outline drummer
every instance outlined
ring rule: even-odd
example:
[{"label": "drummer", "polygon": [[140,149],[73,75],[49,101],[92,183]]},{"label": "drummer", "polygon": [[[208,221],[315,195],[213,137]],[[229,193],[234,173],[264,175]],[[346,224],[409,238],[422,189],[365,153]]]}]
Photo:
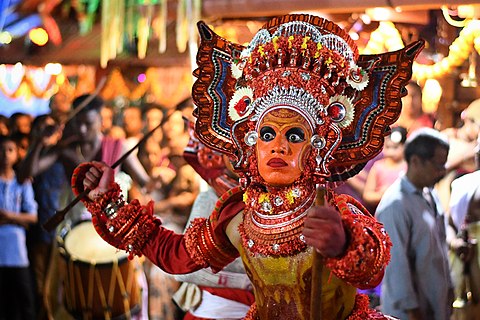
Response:
[{"label": "drummer", "polygon": [[[65,131],[61,125],[59,131],[63,131],[63,135],[56,145],[49,145],[42,141],[31,148],[22,166],[22,175],[35,177],[49,168],[58,161],[63,165],[67,179],[70,180],[74,169],[80,162],[95,160],[103,161],[111,165],[126,152],[123,141],[102,135],[101,116],[101,111],[104,106],[103,98],[86,94],[76,98],[72,103],[73,109],[76,114],[65,126]],[[150,182],[150,178],[136,157],[128,157],[120,168],[130,175],[139,185],[144,186]],[[76,206],[66,218],[76,221],[92,217],[80,206]]]}]

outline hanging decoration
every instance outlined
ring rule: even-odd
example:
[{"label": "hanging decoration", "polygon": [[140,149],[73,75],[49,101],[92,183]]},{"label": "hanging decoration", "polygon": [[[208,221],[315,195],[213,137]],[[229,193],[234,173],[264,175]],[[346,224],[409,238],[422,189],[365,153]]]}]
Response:
[{"label": "hanging decoration", "polygon": [[[7,72],[7,66],[3,65],[0,66],[0,92],[5,96],[11,99],[23,98],[27,100],[33,97],[44,99],[48,99],[58,90],[57,77],[53,75],[48,75],[40,68],[25,68],[18,64],[12,67],[12,68],[16,69],[12,72]],[[6,74],[14,74],[18,79],[7,79],[8,75]],[[10,82],[13,87],[8,87]]]},{"label": "hanging decoration", "polygon": [[157,17],[153,22],[153,28],[156,36],[159,40],[159,44],[158,51],[160,53],[165,53],[167,48],[167,0],[160,0],[160,11]]},{"label": "hanging decoration", "polygon": [[100,58],[100,65],[104,68],[106,67],[109,60],[114,59],[117,55],[123,51],[123,30],[125,6],[125,0],[104,0],[102,3],[102,17],[101,24],[102,28]]},{"label": "hanging decoration", "polygon": [[107,81],[101,93],[102,98],[106,100],[113,100],[119,96],[126,97],[130,97],[130,90],[127,85],[125,80],[122,75],[119,69],[114,69],[110,74],[107,79]]},{"label": "hanging decoration", "polygon": [[474,49],[480,53],[480,20],[470,20],[460,32],[458,37],[454,40],[450,46],[448,55],[439,61],[432,65],[425,66],[427,65],[413,64],[413,74],[417,80],[421,80],[433,78],[439,78],[444,75],[452,72],[452,69],[462,65],[464,62],[470,55]]},{"label": "hanging decoration", "polygon": [[79,23],[79,31],[80,35],[84,35],[92,31],[93,26],[95,22],[96,17],[96,13],[100,4],[100,0],[72,0],[71,3],[72,6],[75,10],[77,15],[77,19]]},{"label": "hanging decoration", "polygon": [[159,38],[159,44],[158,51],[163,54],[166,50],[167,44],[167,6],[168,0],[104,0],[102,3],[102,36],[100,65],[105,68],[109,60],[114,59],[120,53],[124,52],[124,42],[132,49],[135,49],[139,59],[144,59],[147,53],[149,41],[154,37]]},{"label": "hanging decoration", "polygon": [[201,0],[179,0],[177,6],[176,34],[176,40],[177,50],[181,53],[185,52],[188,44],[196,48],[197,39],[198,39],[196,27],[196,22],[201,19],[201,8],[202,4]]},{"label": "hanging decoration", "polygon": [[126,80],[122,74],[120,69],[116,69],[111,72],[101,93],[103,99],[113,101],[118,97],[122,97],[131,101],[135,101],[140,99],[146,95],[150,95],[150,99],[169,108],[174,106],[179,102],[190,95],[190,89],[192,85],[191,71],[189,67],[181,68],[175,68],[148,68],[145,73],[145,81],[135,85]]},{"label": "hanging decoration", "polygon": [[54,74],[49,69],[48,64],[45,68],[31,67],[24,66],[19,63],[13,66],[11,65],[0,65],[0,93],[10,99],[17,99],[21,98],[27,101],[33,98],[48,100],[53,95],[60,92],[67,96],[69,100],[73,100],[73,98],[86,93],[91,92],[95,89],[95,67],[85,66],[63,66],[59,72]]},{"label": "hanging decoration", "polygon": [[150,38],[150,31],[153,19],[154,5],[159,2],[155,0],[139,0],[141,6],[138,8],[139,12],[139,17],[137,25],[137,40],[138,38],[137,47],[137,54],[138,58],[143,59],[145,58],[148,46],[148,42]]},{"label": "hanging decoration", "polygon": [[370,35],[369,41],[363,50],[361,50],[362,54],[376,54],[381,53],[387,51],[395,51],[405,47],[400,33],[392,22],[388,21],[380,21],[377,29],[373,31]]}]

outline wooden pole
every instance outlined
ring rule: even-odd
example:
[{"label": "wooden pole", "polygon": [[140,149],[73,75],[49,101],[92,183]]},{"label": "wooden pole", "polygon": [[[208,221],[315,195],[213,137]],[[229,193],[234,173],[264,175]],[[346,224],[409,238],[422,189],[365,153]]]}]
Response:
[{"label": "wooden pole", "polygon": [[[323,258],[320,253],[319,254],[315,248],[313,252],[312,275],[311,287],[310,306],[310,320],[322,320],[322,308],[321,304],[322,282]],[[325,188],[322,186],[317,186],[317,193],[315,203],[316,206],[323,206],[325,203]]]}]

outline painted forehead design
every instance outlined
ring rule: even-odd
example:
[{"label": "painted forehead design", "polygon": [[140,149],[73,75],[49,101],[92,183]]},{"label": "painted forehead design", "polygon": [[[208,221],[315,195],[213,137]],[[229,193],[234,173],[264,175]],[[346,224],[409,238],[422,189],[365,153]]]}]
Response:
[{"label": "painted forehead design", "polygon": [[263,124],[267,122],[272,123],[278,123],[279,125],[292,124],[300,124],[304,126],[312,132],[314,131],[315,125],[312,121],[312,119],[309,119],[308,114],[300,112],[296,109],[289,106],[278,105],[273,107],[263,114],[261,118],[257,121],[256,126],[257,131]]}]

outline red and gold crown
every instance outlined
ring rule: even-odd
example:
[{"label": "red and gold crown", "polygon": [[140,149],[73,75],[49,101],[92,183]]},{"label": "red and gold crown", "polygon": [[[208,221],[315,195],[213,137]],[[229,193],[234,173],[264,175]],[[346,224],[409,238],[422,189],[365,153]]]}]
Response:
[{"label": "red and gold crown", "polygon": [[411,77],[411,64],[423,45],[421,40],[398,51],[368,56],[359,55],[356,45],[346,32],[333,22],[316,16],[299,14],[282,16],[271,20],[259,30],[247,47],[232,43],[218,36],[203,23],[199,23],[201,41],[197,57],[198,69],[193,73],[197,78],[193,88],[193,99],[197,108],[194,113],[197,118],[195,129],[200,140],[208,146],[232,156],[236,161],[236,169],[248,176],[252,174],[252,163],[256,162],[254,148],[257,137],[257,125],[265,114],[276,108],[286,108],[299,112],[311,126],[313,151],[310,161],[317,177],[324,181],[343,181],[357,173],[366,162],[378,154],[383,146],[383,139],[391,124],[395,122],[401,112],[401,97],[407,93],[403,88]]}]

